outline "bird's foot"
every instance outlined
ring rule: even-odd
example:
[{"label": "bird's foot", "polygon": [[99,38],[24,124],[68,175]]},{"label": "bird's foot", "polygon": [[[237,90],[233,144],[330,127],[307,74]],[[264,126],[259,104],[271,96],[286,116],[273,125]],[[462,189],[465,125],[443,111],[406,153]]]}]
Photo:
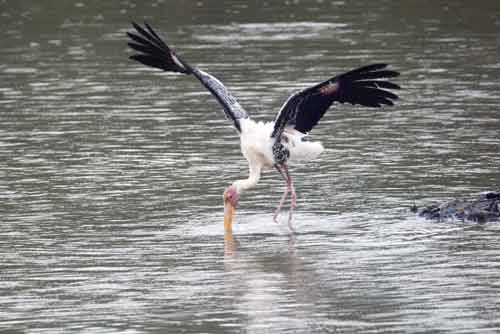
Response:
[{"label": "bird's foot", "polygon": [[278,218],[278,214],[279,214],[278,210],[274,213],[273,218],[273,222],[277,224],[279,224],[279,222],[277,218]]}]

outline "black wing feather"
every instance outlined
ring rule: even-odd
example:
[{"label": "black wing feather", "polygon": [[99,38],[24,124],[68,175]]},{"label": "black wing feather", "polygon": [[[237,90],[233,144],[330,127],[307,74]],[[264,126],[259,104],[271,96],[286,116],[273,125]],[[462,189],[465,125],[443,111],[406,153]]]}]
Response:
[{"label": "black wing feather", "polygon": [[245,119],[249,117],[247,113],[227,88],[215,77],[210,74],[205,72],[198,69],[194,69],[193,73],[196,77],[215,97],[219,103],[223,106],[223,110],[227,119],[231,120],[238,131],[241,132],[240,119]]},{"label": "black wing feather", "polygon": [[162,53],[166,51],[160,48],[156,45],[150,41],[140,36],[130,32],[127,32],[127,35],[139,45],[141,45],[145,47],[148,47],[149,49],[158,51]]},{"label": "black wing feather", "polygon": [[137,54],[129,57],[129,58],[145,65],[151,67],[162,69],[166,71],[170,70],[169,69],[161,59],[159,59],[145,55],[141,54]]},{"label": "black wing feather", "polygon": [[[187,74],[191,73],[191,68],[179,59],[171,49],[167,47],[158,46],[156,42],[151,41],[148,34],[140,36],[133,33],[127,32],[127,35],[137,43],[129,42],[128,45],[135,50],[141,52],[140,54],[130,56],[130,58],[148,66],[159,68],[166,71],[177,72]],[[142,29],[135,29],[140,33],[145,31]],[[134,26],[140,27],[134,23]]]},{"label": "black wing feather", "polygon": [[162,47],[166,49],[170,49],[169,48],[163,40],[154,30],[147,22],[144,22],[145,25],[147,29],[154,38],[158,44]]},{"label": "black wing feather", "polygon": [[225,86],[217,79],[211,75],[196,68],[192,67],[181,59],[163,40],[147,22],[144,28],[134,22],[132,24],[137,33],[127,32],[127,35],[133,40],[127,43],[132,49],[139,52],[129,57],[147,66],[158,68],[167,71],[194,75],[212,94],[222,106],[226,117],[232,121],[237,130],[241,132],[240,120],[249,116]]},{"label": "black wing feather", "polygon": [[385,63],[375,63],[377,64],[372,64],[363,66],[345,73],[345,75],[353,75],[361,73],[370,72],[376,71],[387,67],[389,65]]},{"label": "black wing feather", "polygon": [[[138,33],[139,33],[148,40],[153,43],[159,48],[161,49],[168,50],[170,49],[166,44],[162,43],[160,38],[155,38],[156,34],[153,34],[146,30],[136,23],[132,22],[133,27],[135,28]],[[158,39],[159,40],[161,41],[159,43]]]},{"label": "black wing feather", "polygon": [[398,85],[388,81],[374,80],[373,80],[366,84],[366,86],[380,88],[389,89],[393,89],[398,90],[402,88]]},{"label": "black wing feather", "polygon": [[355,104],[371,107],[378,108],[384,105],[394,106],[394,100],[398,99],[397,95],[387,90],[390,89],[401,89],[398,85],[384,79],[395,77],[400,74],[395,71],[386,69],[387,64],[373,64],[355,69],[332,78],[328,80],[294,94],[284,103],[276,119],[272,137],[276,137],[282,133],[286,127],[292,127],[303,133],[309,132],[319,121],[334,102]]},{"label": "black wing feather", "polygon": [[149,54],[158,58],[162,58],[164,54],[165,53],[160,52],[156,49],[144,44],[139,44],[132,42],[128,42],[129,47],[130,47],[136,51],[138,51],[144,54]]}]

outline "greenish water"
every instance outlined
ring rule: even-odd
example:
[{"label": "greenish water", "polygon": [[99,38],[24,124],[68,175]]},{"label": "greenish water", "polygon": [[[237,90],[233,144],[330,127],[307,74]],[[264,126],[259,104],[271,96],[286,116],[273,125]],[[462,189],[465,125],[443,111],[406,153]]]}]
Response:
[{"label": "greenish water", "polygon": [[[499,43],[500,7],[497,1],[416,2],[412,1],[281,1],[250,3],[243,1],[64,2],[0,1],[1,34],[0,65],[0,331],[19,333],[250,333],[409,332],[492,333],[500,331],[500,225],[493,223],[481,225],[456,221],[432,222],[416,218],[408,209],[413,204],[479,192],[500,183]],[[232,236],[223,234],[222,190],[234,180],[246,176],[247,170],[235,133],[212,98],[191,78],[152,71],[129,61],[125,34],[132,20],[151,22],[187,60],[222,79],[256,120],[271,120],[288,94],[345,70],[375,62],[387,62],[403,74],[395,81],[405,88],[396,107],[377,111],[359,107],[334,106],[310,136],[328,148],[320,159],[308,165],[291,168],[299,198],[295,219],[297,235],[290,237],[285,224],[275,225],[270,218],[282,192],[282,181],[276,172],[265,173],[258,187],[243,196]]]}]

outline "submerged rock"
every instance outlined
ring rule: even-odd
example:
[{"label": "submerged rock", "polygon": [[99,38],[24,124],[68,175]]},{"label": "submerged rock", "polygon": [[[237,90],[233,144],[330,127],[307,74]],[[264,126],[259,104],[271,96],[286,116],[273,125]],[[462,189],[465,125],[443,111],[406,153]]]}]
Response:
[{"label": "submerged rock", "polygon": [[413,207],[412,210],[416,212],[421,216],[430,219],[440,220],[447,219],[456,219],[474,221],[481,223],[496,220],[500,220],[500,187],[496,190],[482,193],[474,197],[463,199],[456,199],[442,203],[432,203],[421,208]]}]

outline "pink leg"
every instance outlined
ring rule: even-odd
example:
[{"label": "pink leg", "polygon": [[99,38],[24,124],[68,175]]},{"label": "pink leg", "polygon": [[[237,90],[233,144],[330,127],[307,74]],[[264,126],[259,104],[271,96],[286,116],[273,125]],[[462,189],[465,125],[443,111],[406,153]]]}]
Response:
[{"label": "pink leg", "polygon": [[281,210],[283,205],[285,202],[287,197],[290,190],[289,183],[285,173],[282,166],[276,165],[276,169],[278,170],[285,180],[286,182],[286,187],[279,204],[273,216],[273,221],[276,223],[278,223],[277,218]]},{"label": "pink leg", "polygon": [[289,174],[287,164],[281,165],[276,165],[276,168],[284,178],[286,182],[286,187],[283,195],[281,199],[278,207],[272,219],[278,224],[277,217],[289,193],[291,192],[291,205],[289,213],[288,223],[289,229],[293,232],[295,231],[292,224],[293,211],[297,206],[297,196],[293,184],[292,180]]},{"label": "pink leg", "polygon": [[291,232],[295,232],[295,230],[292,223],[293,217],[293,212],[294,210],[297,206],[297,197],[293,184],[291,177],[289,174],[288,170],[287,165],[283,165],[284,172],[286,181],[287,181],[287,190],[291,192],[291,204],[289,214],[288,222],[288,226]]},{"label": "pink leg", "polygon": [[294,207],[292,205],[290,208],[288,221],[288,225],[289,229],[291,232],[295,232],[295,230],[292,223],[293,219],[292,220]]},{"label": "pink leg", "polygon": [[287,186],[289,190],[290,192],[291,190],[291,205],[294,210],[297,206],[297,197],[292,180],[291,176],[289,174],[287,165],[283,165],[283,167],[285,175],[285,179],[287,182]]}]

